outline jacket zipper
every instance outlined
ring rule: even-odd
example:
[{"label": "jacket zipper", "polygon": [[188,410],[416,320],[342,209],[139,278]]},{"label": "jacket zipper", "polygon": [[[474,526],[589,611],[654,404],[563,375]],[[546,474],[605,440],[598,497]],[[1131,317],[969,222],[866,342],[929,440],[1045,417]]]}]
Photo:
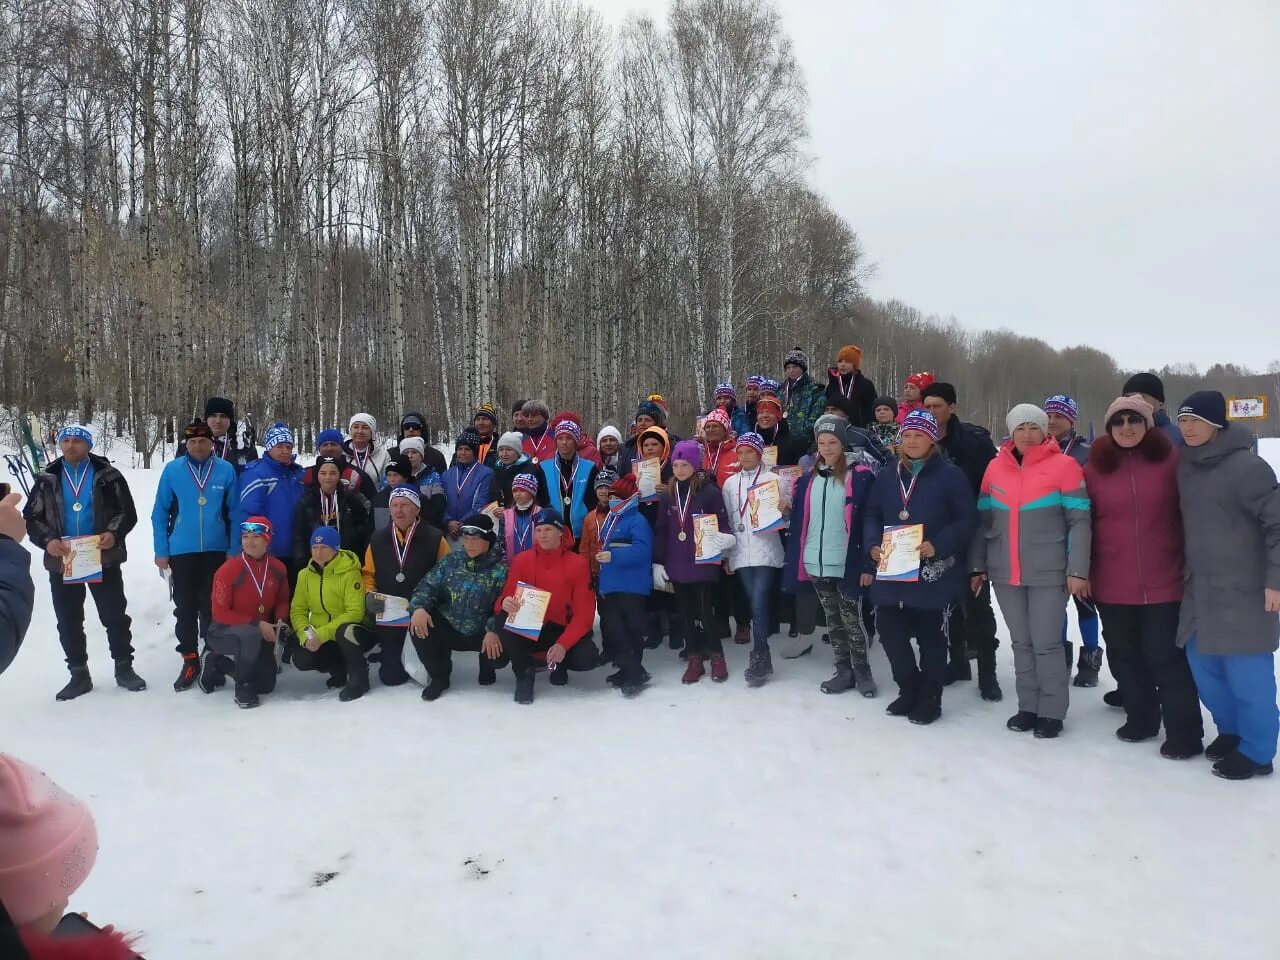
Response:
[{"label": "jacket zipper", "polygon": [[330,621],[333,619],[329,612],[325,603],[323,594],[324,588],[324,579],[327,566],[325,567],[320,567],[320,601],[321,607]]},{"label": "jacket zipper", "polygon": [[1142,563],[1140,526],[1138,514],[1139,504],[1138,493],[1136,483],[1136,472],[1133,466],[1133,454],[1129,453],[1126,457],[1129,469],[1134,502],[1133,509],[1135,541],[1135,548],[1137,563],[1137,569],[1142,589],[1144,605],[1149,603],[1145,576],[1143,572]]}]

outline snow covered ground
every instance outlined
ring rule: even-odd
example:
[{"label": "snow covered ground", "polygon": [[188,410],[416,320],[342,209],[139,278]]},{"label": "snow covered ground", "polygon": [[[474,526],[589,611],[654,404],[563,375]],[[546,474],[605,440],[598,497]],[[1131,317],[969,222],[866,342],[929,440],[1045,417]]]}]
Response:
[{"label": "snow covered ground", "polygon": [[[535,706],[516,706],[509,672],[492,689],[476,687],[471,657],[456,657],[454,689],[436,704],[421,703],[417,686],[383,689],[344,705],[319,677],[289,670],[259,711],[237,711],[228,692],[175,694],[172,618],[145,522],[130,540],[126,574],[141,672],[152,688],[134,696],[114,687],[104,638],[89,608],[90,650],[99,689],[70,704],[53,702],[65,675],[46,589],[41,588],[28,644],[0,683],[0,748],[34,762],[93,805],[102,838],[98,866],[72,904],[98,922],[141,932],[149,958],[517,957],[522,958],[880,958],[1258,958],[1275,956],[1280,848],[1274,782],[1225,783],[1211,776],[1207,760],[1173,764],[1158,757],[1158,743],[1123,745],[1112,736],[1123,716],[1101,702],[1111,683],[1073,693],[1065,736],[1049,743],[1003,729],[1014,703],[984,704],[971,682],[947,689],[942,721],[923,729],[882,713],[888,698],[825,697],[816,688],[830,671],[829,647],[799,661],[778,661],[776,681],[757,691],[744,686],[745,647],[730,647],[731,682],[682,687],[673,651],[648,654],[654,685],[634,702],[606,689],[601,670],[553,691],[541,677]],[[142,514],[149,514],[158,472],[126,469]],[[892,684],[879,648],[872,663],[883,690]],[[1001,648],[1002,684],[1013,693],[1008,644]],[[1280,462],[1280,441],[1264,451]]]}]

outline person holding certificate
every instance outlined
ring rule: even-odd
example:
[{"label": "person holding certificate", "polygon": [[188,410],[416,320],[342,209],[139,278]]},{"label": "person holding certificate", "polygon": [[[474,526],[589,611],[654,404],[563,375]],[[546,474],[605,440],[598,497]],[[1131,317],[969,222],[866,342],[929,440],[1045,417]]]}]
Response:
[{"label": "person holding certificate", "polygon": [[[598,650],[590,638],[596,610],[595,597],[590,588],[589,569],[585,558],[573,551],[566,535],[566,522],[556,510],[542,509],[535,517],[535,549],[521,554],[512,561],[503,590],[495,604],[495,616],[484,638],[484,653],[493,661],[508,655],[516,678],[515,702],[530,705],[534,699],[535,661],[545,660],[553,686],[567,684],[567,670],[588,671],[598,666]],[[530,602],[537,615],[521,608]]]},{"label": "person holding certificate", "polygon": [[87,427],[70,424],[59,432],[59,447],[62,454],[37,475],[24,514],[31,543],[44,551],[58,632],[71,681],[55,696],[60,702],[73,699],[92,690],[84,625],[85,581],[65,583],[64,561],[78,544],[88,545],[98,556],[99,575],[86,583],[106,632],[118,686],[134,692],[145,690],[147,684],[134,672],[132,638],[121,568],[127,557],[124,539],[137,523],[136,509],[126,480],[107,459],[92,455],[93,435]]},{"label": "person holding certificate", "polygon": [[844,426],[840,418],[824,416],[816,423],[818,455],[807,473],[795,484],[782,588],[796,595],[805,583],[812,583],[826,616],[835,660],[835,674],[820,685],[823,693],[836,694],[855,688],[865,697],[874,697],[878,691],[868,661],[868,641],[861,614],[861,576],[868,568],[861,545],[863,512],[874,476],[866,466],[847,463],[843,444]]},{"label": "person holding certificate", "polygon": [[980,522],[970,550],[971,590],[976,595],[986,581],[991,581],[1011,637],[1019,711],[1006,722],[1014,732],[1034,731],[1037,738],[1052,739],[1060,735],[1068,706],[1070,667],[1062,652],[1061,629],[1068,595],[1088,598],[1091,545],[1090,503],[1079,463],[1063,453],[1049,432],[1047,413],[1033,404],[1016,405],[1005,418],[1010,436],[985,471],[978,502]]},{"label": "person holding certificate", "polygon": [[[627,459],[628,448],[624,447],[624,457],[637,481],[637,488],[640,499],[639,511],[656,536],[662,493],[670,484],[672,477],[670,460],[671,446],[670,438],[664,428],[657,426],[642,427],[632,442],[639,459]],[[679,613],[673,594],[667,589],[656,589],[650,594],[646,607],[646,649],[655,649],[661,645],[664,635],[668,637],[670,648],[680,650],[685,646],[686,631],[683,616]],[[657,405],[646,401],[654,414],[660,416],[661,412]],[[638,420],[652,421],[648,414],[638,415]],[[642,411],[648,408],[642,403]]]},{"label": "person holding certificate", "polygon": [[276,647],[290,637],[289,626],[290,594],[287,569],[279,559],[270,555],[269,548],[274,532],[270,519],[253,515],[240,524],[241,554],[226,561],[215,574],[213,590],[213,616],[198,682],[201,690],[208,695],[225,685],[225,675],[230,672],[234,679],[235,704],[240,708],[249,709],[259,706],[259,695],[273,692],[277,677]]},{"label": "person holding certificate", "polygon": [[[978,512],[964,472],[939,453],[937,421],[925,410],[914,410],[903,419],[897,460],[877,473],[864,513],[862,538],[877,572],[861,574],[877,610],[877,627],[900,694],[885,710],[892,716],[906,716],[914,724],[927,725],[940,718],[947,657],[946,627],[952,606],[962,602],[967,585],[967,551],[977,525]],[[910,643],[914,639],[919,647],[918,661]],[[911,554],[899,563],[898,552]],[[899,532],[915,535],[898,539]]]},{"label": "person holding certificate", "polygon": [[701,448],[698,442],[690,440],[678,443],[672,456],[673,482],[669,493],[664,493],[659,505],[654,543],[653,584],[660,589],[669,584],[674,586],[676,601],[687,625],[688,634],[687,665],[682,682],[697,683],[706,672],[706,661],[710,661],[712,679],[719,683],[728,679],[728,670],[721,641],[730,634],[727,621],[718,616],[715,607],[716,592],[721,575],[720,563],[707,563],[701,558],[720,555],[736,546],[736,538],[732,535],[723,497],[718,488],[701,474]]},{"label": "person holding certificate", "polygon": [[[162,470],[151,516],[155,562],[158,569],[169,577],[174,605],[177,650],[183,659],[180,673],[172,686],[179,693],[195,685],[199,671],[199,639],[207,634],[212,618],[212,580],[227,556],[239,550],[231,536],[231,519],[238,497],[238,481],[233,465],[214,456],[211,429],[197,418],[185,430],[186,454],[168,463]],[[268,456],[245,469],[246,484],[259,465],[275,463],[271,458],[271,430],[266,437]],[[266,511],[254,510],[253,514],[270,516]]]},{"label": "person holding certificate", "polygon": [[736,440],[736,453],[739,469],[736,475],[728,479],[723,489],[723,499],[736,544],[729,557],[727,568],[741,583],[749,602],[752,647],[744,677],[749,686],[758,687],[767,682],[773,671],[768,638],[773,615],[772,600],[785,559],[779,528],[760,530],[758,510],[753,510],[753,489],[772,480],[777,483],[777,474],[762,464],[763,440],[758,433],[746,432]]},{"label": "person holding certificate", "polygon": [[419,491],[411,484],[403,484],[392,489],[389,501],[392,524],[374,535],[364,554],[362,572],[366,593],[365,634],[372,634],[380,648],[379,679],[384,686],[399,686],[410,679],[403,663],[405,638],[409,624],[408,605],[414,589],[435,565],[451,553],[442,532],[421,520],[421,503]]}]

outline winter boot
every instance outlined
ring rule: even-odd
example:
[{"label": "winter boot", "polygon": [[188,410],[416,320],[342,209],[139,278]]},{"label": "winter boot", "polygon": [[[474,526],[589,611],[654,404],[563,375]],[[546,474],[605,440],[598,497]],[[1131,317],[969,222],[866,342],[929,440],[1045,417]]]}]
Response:
[{"label": "winter boot", "polygon": [[682,677],[682,683],[687,684],[697,683],[702,678],[705,673],[704,662],[704,655],[696,653],[690,653],[687,659],[686,669]]},{"label": "winter boot", "polygon": [[1029,732],[1035,728],[1038,720],[1037,715],[1028,711],[1019,711],[1007,721],[1006,725],[1009,730],[1016,732]]},{"label": "winter boot", "polygon": [[227,681],[219,655],[210,648],[206,648],[200,660],[200,672],[198,678],[198,685],[204,693],[209,694],[224,686]]},{"label": "winter boot", "polygon": [[800,643],[790,643],[785,645],[782,654],[783,658],[791,660],[800,658],[809,655],[813,650],[813,643],[801,641]]},{"label": "winter boot", "polygon": [[250,709],[260,706],[260,699],[254,688],[253,683],[241,682],[235,683],[235,702],[237,706],[243,709]]},{"label": "winter boot", "polygon": [[347,681],[347,670],[344,665],[331,672],[326,682],[326,687],[330,689],[340,689],[345,688]]},{"label": "winter boot", "polygon": [[1204,746],[1201,738],[1192,735],[1184,736],[1171,735],[1167,737],[1160,749],[1161,757],[1172,760],[1186,760],[1191,759],[1204,753]]},{"label": "winter boot", "polygon": [[200,666],[200,659],[196,653],[183,654],[183,660],[180,672],[173,685],[175,692],[183,692],[195,685],[201,671]]},{"label": "winter boot", "polygon": [[978,670],[978,684],[980,696],[984,701],[995,702],[1002,701],[1003,695],[997,677],[995,651],[991,650],[984,652],[980,652],[977,658]]},{"label": "winter boot", "polygon": [[899,696],[886,707],[886,713],[892,716],[908,716],[915,707],[920,694],[919,685],[919,677],[915,676],[910,682],[899,685]]},{"label": "winter boot", "polygon": [[563,661],[549,669],[549,681],[552,686],[563,686],[567,684],[568,680],[568,670]]},{"label": "winter boot", "polygon": [[744,672],[744,678],[748,686],[753,687],[763,686],[771,676],[773,672],[770,652],[767,650],[762,653],[752,652],[749,656],[748,666]]},{"label": "winter boot", "polygon": [[741,645],[746,644],[751,642],[751,628],[749,623],[742,623],[737,625],[734,637],[734,642]]},{"label": "winter boot", "polygon": [[383,655],[379,663],[378,672],[379,680],[383,686],[392,687],[402,685],[408,682],[410,677],[404,667],[402,657],[387,656],[387,651],[383,650]]},{"label": "winter boot", "polygon": [[88,693],[93,689],[93,686],[88,666],[70,667],[70,680],[65,687],[56,694],[56,700],[60,702],[69,701]]},{"label": "winter boot", "polygon": [[1153,730],[1141,728],[1130,720],[1115,731],[1117,738],[1124,742],[1137,743],[1152,739],[1158,735],[1159,727]]},{"label": "winter boot", "polygon": [[1103,699],[1104,703],[1108,706],[1118,708],[1123,708],[1123,700],[1119,689],[1105,693]]},{"label": "winter boot", "polygon": [[1076,675],[1073,681],[1073,686],[1082,688],[1087,687],[1096,687],[1103,660],[1103,650],[1099,647],[1082,647],[1079,656]]},{"label": "winter boot", "polygon": [[1273,763],[1259,764],[1242,753],[1237,749],[1215,764],[1213,768],[1214,775],[1227,780],[1246,780],[1256,776],[1265,776],[1273,773]]},{"label": "winter boot", "polygon": [[1241,741],[1241,736],[1229,734],[1219,734],[1204,751],[1205,757],[1215,763],[1222,760],[1237,749]]},{"label": "winter boot", "polygon": [[478,684],[484,686],[492,685],[496,683],[496,669],[493,661],[490,660],[481,653],[479,661]]},{"label": "winter boot", "polygon": [[643,671],[637,679],[629,679],[622,683],[619,688],[622,695],[629,699],[636,697],[642,691],[651,678],[647,672]]},{"label": "winter boot", "polygon": [[367,665],[357,669],[349,669],[347,682],[339,693],[339,702],[349,702],[360,698],[370,690],[370,684]]},{"label": "winter boot", "polygon": [[869,666],[865,665],[854,665],[853,672],[857,690],[866,698],[874,698],[878,694],[878,689]]},{"label": "winter boot", "polygon": [[713,653],[710,658],[710,669],[711,679],[715,682],[723,682],[727,680],[729,674],[726,660],[723,651],[719,653]]},{"label": "winter boot", "polygon": [[944,683],[948,685],[958,681],[967,681],[972,680],[972,669],[967,657],[958,657],[950,660],[947,666]]},{"label": "winter boot", "polygon": [[535,675],[532,668],[525,673],[517,675],[514,699],[516,703],[527,705],[534,703],[534,685]]},{"label": "winter boot", "polygon": [[853,669],[847,664],[837,664],[835,674],[820,685],[821,692],[828,694],[840,694],[854,688],[856,684]]},{"label": "winter boot", "polygon": [[1057,738],[1063,729],[1063,722],[1060,720],[1041,717],[1036,720],[1034,731],[1034,737],[1038,739],[1052,739]]},{"label": "winter boot", "polygon": [[450,686],[450,677],[431,677],[428,684],[424,687],[421,696],[422,701],[432,702],[438,699]]},{"label": "winter boot", "polygon": [[115,679],[118,686],[130,692],[141,692],[146,690],[146,683],[134,670],[131,659],[122,659],[115,662]]},{"label": "winter boot", "polygon": [[941,701],[942,695],[940,689],[926,689],[922,693],[908,716],[910,723],[918,725],[930,725],[941,717]]}]

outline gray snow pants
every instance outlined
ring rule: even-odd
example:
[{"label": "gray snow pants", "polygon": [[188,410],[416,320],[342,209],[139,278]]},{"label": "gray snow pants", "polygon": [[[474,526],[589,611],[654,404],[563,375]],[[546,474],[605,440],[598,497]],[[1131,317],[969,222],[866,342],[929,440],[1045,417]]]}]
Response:
[{"label": "gray snow pants", "polygon": [[1063,656],[1062,639],[1062,624],[1068,596],[1065,582],[1060,586],[1028,587],[995,583],[995,591],[1004,620],[1010,632],[1013,651],[1018,709],[1047,719],[1064,720],[1068,707],[1070,668]]}]

